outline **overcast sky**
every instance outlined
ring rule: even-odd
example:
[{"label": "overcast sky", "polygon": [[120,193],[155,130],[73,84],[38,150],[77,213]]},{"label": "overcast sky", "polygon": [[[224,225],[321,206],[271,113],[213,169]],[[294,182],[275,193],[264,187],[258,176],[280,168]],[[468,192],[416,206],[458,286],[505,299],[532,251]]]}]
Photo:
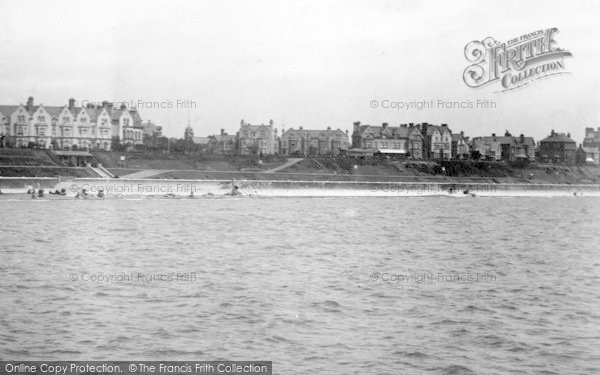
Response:
[{"label": "overcast sky", "polygon": [[[514,134],[526,133],[539,140],[552,130],[570,132],[577,143],[582,141],[585,126],[600,127],[600,62],[599,1],[472,1],[466,2],[430,1],[171,1],[0,1],[0,104],[23,104],[30,95],[44,105],[64,105],[71,96],[79,101],[163,101],[177,106],[177,100],[193,100],[198,106],[189,113],[196,136],[210,135],[224,128],[232,134],[239,128],[240,118],[252,123],[266,123],[273,118],[277,127],[336,128],[351,130],[353,121],[371,124],[421,122],[448,123],[452,130],[473,136],[510,131]],[[498,93],[499,85],[476,89],[468,88],[461,79],[467,64],[463,49],[468,42],[491,36],[502,42],[532,31],[555,27],[560,30],[556,37],[559,47],[572,51],[573,57],[566,60],[566,68],[571,74],[548,78],[514,91]],[[409,111],[370,107],[371,100],[433,100],[457,101],[493,100],[498,104],[495,110],[461,109]],[[161,109],[140,108],[142,117],[163,126],[168,135],[182,137],[189,110],[183,108]]]}]

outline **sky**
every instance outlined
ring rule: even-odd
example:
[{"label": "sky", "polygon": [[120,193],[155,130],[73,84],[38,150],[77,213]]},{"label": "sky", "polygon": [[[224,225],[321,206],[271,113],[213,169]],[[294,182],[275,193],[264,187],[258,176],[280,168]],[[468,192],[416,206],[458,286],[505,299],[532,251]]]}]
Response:
[{"label": "sky", "polygon": [[[135,103],[143,118],[162,126],[166,135],[181,137],[189,120],[196,136],[215,134],[223,129],[233,135],[239,128],[241,118],[252,124],[268,123],[271,118],[279,130],[302,126],[306,129],[338,128],[351,131],[354,121],[372,125],[428,122],[436,124],[447,123],[453,131],[472,136],[509,132],[543,139],[552,129],[570,134],[578,142],[582,142],[585,127],[600,127],[600,55],[599,38],[600,2],[543,0],[527,1],[390,1],[312,1],[111,1],[0,1],[0,105],[21,104],[33,95],[36,104],[63,105],[72,97],[80,103],[106,101]],[[500,92],[498,84],[474,89],[463,83],[463,72],[469,64],[463,53],[467,43],[491,36],[502,42],[536,30],[558,27],[557,45],[574,55],[564,60],[568,74],[543,79],[516,90]],[[492,100],[496,108],[438,108],[438,103]],[[423,110],[382,108],[392,102],[432,101],[437,105]]]}]

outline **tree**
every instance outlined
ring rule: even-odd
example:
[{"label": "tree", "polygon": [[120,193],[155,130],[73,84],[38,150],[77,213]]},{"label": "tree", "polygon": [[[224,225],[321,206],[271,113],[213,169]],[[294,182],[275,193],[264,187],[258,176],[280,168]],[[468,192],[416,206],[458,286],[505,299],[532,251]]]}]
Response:
[{"label": "tree", "polygon": [[248,146],[247,148],[250,155],[257,155],[258,153],[258,146],[255,144]]},{"label": "tree", "polygon": [[478,150],[473,150],[471,153],[471,157],[473,160],[477,160],[477,161],[481,159],[482,155],[481,154]]},{"label": "tree", "polygon": [[122,147],[119,136],[113,136],[111,140],[111,150],[114,151],[122,151]]}]

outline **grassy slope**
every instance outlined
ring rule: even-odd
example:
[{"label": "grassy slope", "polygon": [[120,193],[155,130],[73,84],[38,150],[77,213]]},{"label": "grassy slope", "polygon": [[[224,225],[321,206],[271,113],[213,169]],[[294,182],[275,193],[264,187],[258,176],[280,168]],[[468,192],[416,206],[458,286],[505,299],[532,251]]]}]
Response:
[{"label": "grassy slope", "polygon": [[[263,173],[268,170],[284,163],[284,158],[272,157],[259,165],[257,158],[201,156],[192,156],[176,153],[168,154],[99,152],[94,154],[97,160],[118,176],[146,169],[165,170],[157,178],[190,179],[230,179],[352,181],[448,181],[459,180],[463,182],[546,183],[600,183],[600,168],[589,166],[580,167],[576,166],[541,165],[533,164],[524,167],[512,166],[503,163],[446,161],[440,163],[429,161],[402,161],[308,158],[277,173]],[[0,167],[0,176],[51,177],[56,176],[95,177],[88,170],[81,168],[24,168],[25,165],[51,165],[52,161],[41,151],[18,150],[13,152],[5,149],[0,154],[0,164],[11,164],[16,166]],[[120,155],[126,155],[125,164],[120,161]]]}]

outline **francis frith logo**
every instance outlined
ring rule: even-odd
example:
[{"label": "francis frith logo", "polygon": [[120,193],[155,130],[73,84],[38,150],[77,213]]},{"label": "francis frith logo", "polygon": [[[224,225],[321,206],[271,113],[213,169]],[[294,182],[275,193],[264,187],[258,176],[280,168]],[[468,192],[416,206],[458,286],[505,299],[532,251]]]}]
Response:
[{"label": "francis frith logo", "polygon": [[478,88],[498,81],[501,87],[500,91],[507,91],[527,85],[539,79],[567,73],[564,58],[572,56],[571,52],[558,47],[555,37],[558,32],[557,27],[543,30],[538,30],[512,39],[506,42],[502,43],[491,37],[486,38],[480,41],[473,41],[466,45],[464,52],[466,59],[472,64],[465,69],[463,79],[466,85],[473,88]]}]

